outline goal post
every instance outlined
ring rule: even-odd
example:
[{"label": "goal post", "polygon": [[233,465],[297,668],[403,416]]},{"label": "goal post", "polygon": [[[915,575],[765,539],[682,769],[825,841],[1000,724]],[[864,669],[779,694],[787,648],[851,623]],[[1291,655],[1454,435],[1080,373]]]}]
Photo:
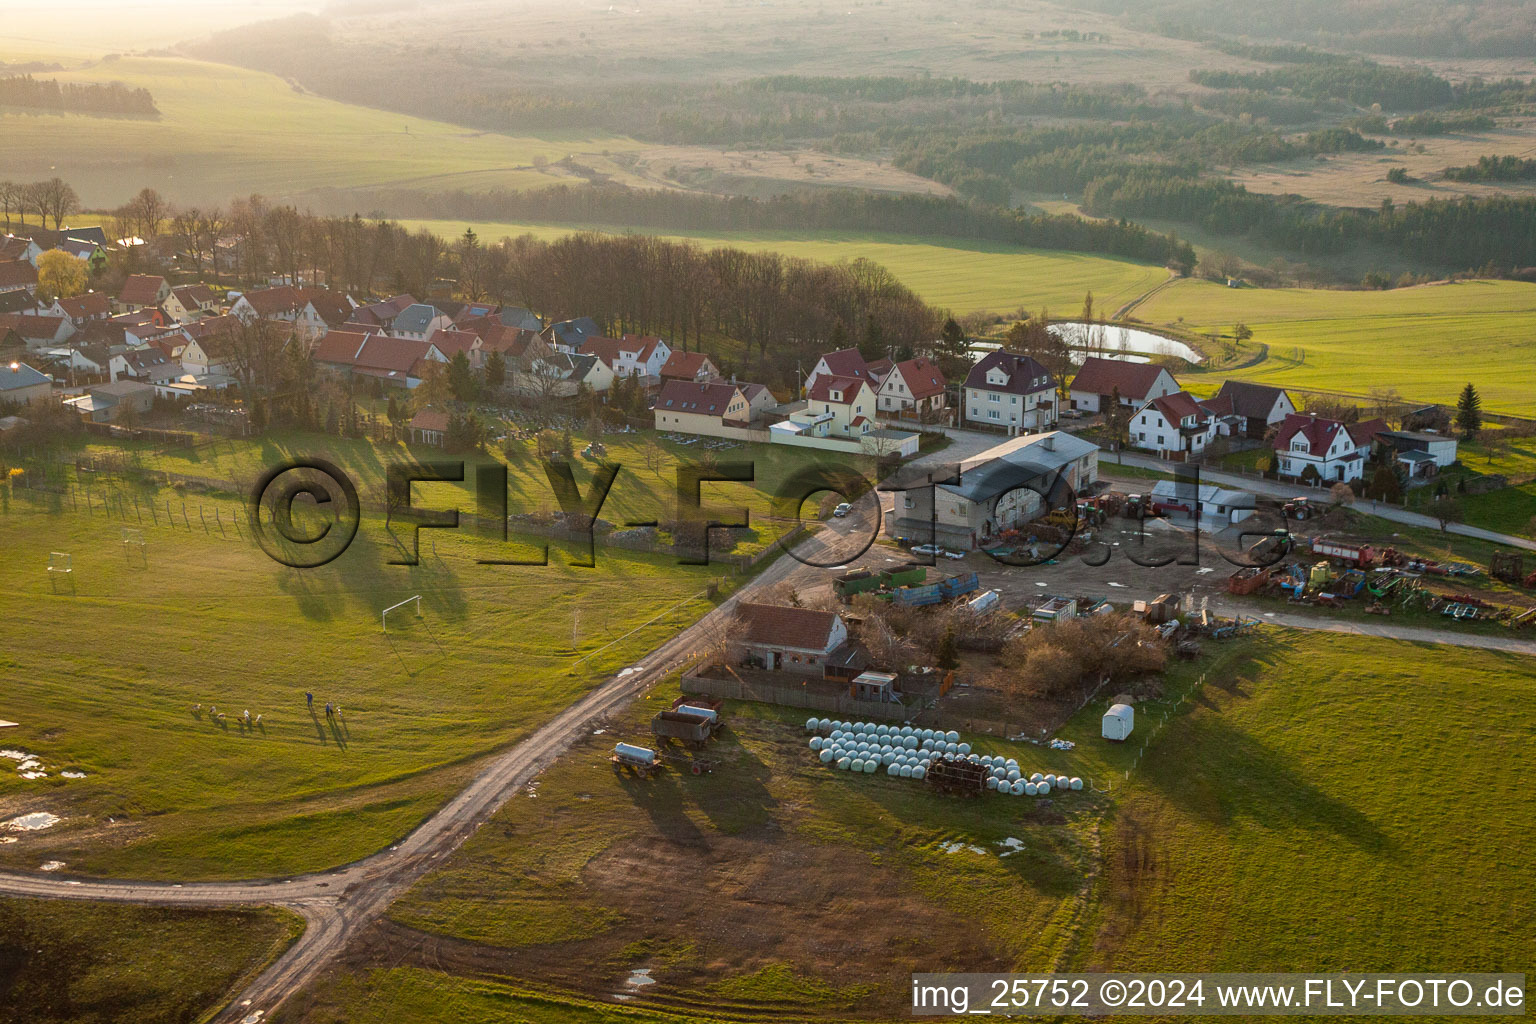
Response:
[{"label": "goal post", "polygon": [[389,614],[408,605],[414,604],[415,617],[421,618],[420,601],[420,595],[416,595],[384,609],[381,613],[381,628],[384,633],[388,634],[387,619]]}]

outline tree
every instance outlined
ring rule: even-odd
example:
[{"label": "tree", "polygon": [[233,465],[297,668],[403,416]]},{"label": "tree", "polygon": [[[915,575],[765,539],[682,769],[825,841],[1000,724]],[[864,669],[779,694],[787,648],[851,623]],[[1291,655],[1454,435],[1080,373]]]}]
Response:
[{"label": "tree", "polygon": [[488,387],[494,390],[498,390],[503,387],[506,379],[507,365],[504,353],[499,350],[493,350],[485,362],[485,376]]},{"label": "tree", "polygon": [[1337,482],[1330,489],[1330,500],[1337,505],[1347,505],[1353,503],[1355,496],[1353,489],[1346,482]]},{"label": "tree", "polygon": [[945,321],[938,340],[934,347],[934,353],[940,369],[948,380],[957,381],[964,375],[969,363],[969,340],[963,328],[951,317]]},{"label": "tree", "polygon": [[1251,328],[1244,323],[1237,323],[1234,328],[1234,338],[1240,344],[1249,340],[1253,337],[1253,332]]},{"label": "tree", "polygon": [[394,439],[398,439],[402,434],[408,419],[395,394],[391,393],[388,399],[386,417],[391,426]]},{"label": "tree", "polygon": [[38,291],[45,300],[73,297],[86,291],[89,276],[85,262],[62,250],[55,249],[43,253],[37,260]]},{"label": "tree", "polygon": [[1320,481],[1321,476],[1315,465],[1309,462],[1305,467],[1300,476],[1301,481],[1309,485],[1315,485]]},{"label": "tree", "polygon": [[1105,434],[1112,451],[1117,450],[1124,444],[1132,411],[1124,405],[1118,384],[1113,387],[1107,406],[1104,409]]},{"label": "tree", "polygon": [[63,220],[79,210],[79,198],[74,188],[59,178],[55,177],[37,185],[39,202],[43,213],[53,219],[55,231],[61,229]]},{"label": "tree", "polygon": [[957,645],[953,628],[946,630],[941,639],[935,657],[935,667],[945,672],[959,667],[959,661],[957,655]]},{"label": "tree", "polygon": [[0,210],[3,214],[5,222],[5,231],[10,232],[12,227],[11,216],[13,211],[21,212],[21,187],[11,181],[0,181]]},{"label": "tree", "polygon": [[448,365],[448,386],[454,398],[462,402],[474,401],[478,387],[467,356],[462,350],[453,355]]},{"label": "tree", "polygon": [[1401,499],[1401,484],[1392,466],[1383,462],[1375,470],[1366,491],[1367,496],[1375,500],[1396,503]]},{"label": "tree", "polygon": [[1430,504],[1429,513],[1437,521],[1442,532],[1448,532],[1448,526],[1453,523],[1460,523],[1464,521],[1464,508],[1457,499],[1447,496],[1437,498]]},{"label": "tree", "polygon": [[860,353],[866,361],[872,362],[885,358],[887,354],[884,332],[879,322],[871,313],[866,319],[865,331],[858,347]]},{"label": "tree", "polygon": [[1475,438],[1482,425],[1480,396],[1473,384],[1469,382],[1462,391],[1458,399],[1455,417],[1455,423],[1465,440],[1471,440]]}]

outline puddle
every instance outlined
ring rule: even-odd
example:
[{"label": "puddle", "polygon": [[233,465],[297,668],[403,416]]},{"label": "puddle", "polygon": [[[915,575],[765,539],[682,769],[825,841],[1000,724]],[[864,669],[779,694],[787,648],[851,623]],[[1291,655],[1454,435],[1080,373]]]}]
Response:
[{"label": "puddle", "polygon": [[65,862],[54,860],[42,864],[40,870],[47,872],[53,872],[57,871],[65,866]]},{"label": "puddle", "polygon": [[966,851],[977,854],[985,855],[989,852],[983,848],[963,842],[955,839],[955,841],[947,841],[939,844],[939,849],[946,854],[954,854],[962,851]]},{"label": "puddle", "polygon": [[48,812],[34,812],[14,818],[0,826],[11,831],[38,831],[50,828],[63,819]]},{"label": "puddle", "polygon": [[632,971],[630,975],[626,981],[626,985],[637,988],[655,984],[656,980],[650,976],[652,969],[646,968],[640,968]]}]

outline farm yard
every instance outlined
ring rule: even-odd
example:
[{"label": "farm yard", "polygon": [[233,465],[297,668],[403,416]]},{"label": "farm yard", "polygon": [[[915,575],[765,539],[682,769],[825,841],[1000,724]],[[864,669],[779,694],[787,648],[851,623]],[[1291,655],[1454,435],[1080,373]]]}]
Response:
[{"label": "farm yard", "polygon": [[[967,970],[1337,969],[1410,970],[1427,961],[1472,970],[1529,960],[1530,869],[1514,853],[1536,837],[1536,815],[1501,798],[1531,783],[1533,725],[1506,712],[1522,700],[1518,658],[1361,637],[1320,635],[1270,628],[1195,666],[1173,666],[1162,699],[1140,707],[1137,729],[1158,734],[1137,763],[1138,743],[1114,746],[1098,738],[1100,699],[1060,732],[1078,745],[1068,752],[974,736],[979,749],[1114,786],[1109,793],[1068,793],[1043,801],[986,794],[975,800],[938,796],[911,780],[851,775],[820,764],[806,748],[802,713],[729,701],[726,734],[709,749],[713,774],[668,770],[650,781],[615,775],[605,760],[614,738],[644,735],[644,721],[676,692],[663,688],[572,752],[401,901],[332,974],[319,980],[295,1003],[297,1021],[383,1021],[403,1004],[428,1021],[468,1019],[511,1007],[530,1020],[606,1020],[620,1003],[627,1019],[897,1018],[912,963]],[[1325,930],[1316,923],[1318,899],[1337,900],[1346,920]],[[856,985],[845,968],[851,955],[862,965]],[[1198,925],[1202,913],[1218,914],[1220,927]],[[923,920],[921,940],[903,925]],[[1454,785],[1460,800],[1437,796]]]}]

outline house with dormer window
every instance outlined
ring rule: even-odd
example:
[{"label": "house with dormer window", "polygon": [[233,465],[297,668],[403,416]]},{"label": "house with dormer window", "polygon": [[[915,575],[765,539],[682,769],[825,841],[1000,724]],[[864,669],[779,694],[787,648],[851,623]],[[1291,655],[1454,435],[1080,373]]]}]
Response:
[{"label": "house with dormer window", "polygon": [[893,367],[890,359],[880,359],[873,362],[866,361],[857,348],[847,348],[822,355],[805,380],[807,394],[825,379],[833,377],[846,377],[867,381],[873,389],[878,389],[882,381]]},{"label": "house with dormer window", "polygon": [[663,386],[653,410],[655,429],[711,436],[733,436],[719,428],[747,429],[777,405],[772,395],[763,385],[715,380],[707,381],[667,380]]},{"label": "house with dormer window", "polygon": [[1128,427],[1131,445],[1140,449],[1153,452],[1164,458],[1183,459],[1200,454],[1217,435],[1217,417],[1187,392],[1180,391],[1151,399],[1135,410]]},{"label": "house with dormer window", "polygon": [[824,375],[810,391],[806,408],[792,413],[789,418],[802,436],[860,439],[875,429],[876,399],[875,390],[867,379]]},{"label": "house with dormer window", "polygon": [[1276,454],[1276,468],[1281,476],[1299,479],[1307,475],[1308,468],[1315,470],[1319,482],[1330,484],[1361,479],[1375,436],[1385,425],[1377,419],[1366,423],[1348,424],[1307,414],[1291,413],[1281,423],[1273,444]]},{"label": "house with dormer window", "polygon": [[909,416],[926,421],[936,420],[946,407],[947,381],[936,365],[928,358],[918,357],[896,363],[880,382],[877,392],[878,409],[881,413],[892,417]]},{"label": "house with dormer window", "polygon": [[1114,395],[1118,393],[1122,406],[1137,409],[1153,399],[1178,392],[1180,387],[1166,368],[1145,362],[1090,356],[1084,360],[1070,386],[1071,408],[1085,414],[1103,413],[1108,407]]},{"label": "house with dormer window", "polygon": [[989,354],[972,367],[963,386],[962,415],[966,425],[1003,430],[1013,436],[1049,430],[1056,422],[1055,380],[1044,366],[1031,357],[999,350]]}]

